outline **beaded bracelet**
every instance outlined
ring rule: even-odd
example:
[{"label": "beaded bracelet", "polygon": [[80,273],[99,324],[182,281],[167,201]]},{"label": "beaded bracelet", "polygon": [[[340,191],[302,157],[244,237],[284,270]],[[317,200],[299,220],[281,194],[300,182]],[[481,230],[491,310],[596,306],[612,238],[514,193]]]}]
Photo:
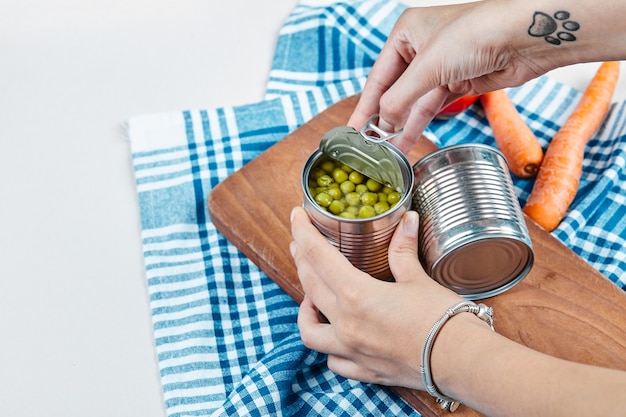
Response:
[{"label": "beaded bracelet", "polygon": [[452,412],[459,408],[460,402],[440,393],[433,381],[430,366],[430,358],[433,345],[436,337],[439,332],[448,319],[459,313],[468,312],[472,313],[485,322],[494,330],[493,323],[493,309],[483,304],[476,304],[470,301],[463,301],[448,309],[445,313],[431,328],[427,334],[423,346],[421,360],[420,370],[426,391],[440,403],[442,409]]}]

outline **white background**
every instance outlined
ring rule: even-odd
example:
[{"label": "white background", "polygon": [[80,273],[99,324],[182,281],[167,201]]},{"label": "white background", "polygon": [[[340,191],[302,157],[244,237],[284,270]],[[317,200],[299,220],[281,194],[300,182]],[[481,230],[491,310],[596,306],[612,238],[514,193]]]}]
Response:
[{"label": "white background", "polygon": [[[151,319],[141,251],[138,209],[128,143],[123,134],[123,121],[134,115],[185,109],[208,108],[261,101],[279,28],[298,1],[274,0],[270,3],[253,0],[208,1],[192,0],[3,0],[0,4],[0,416],[160,416],[165,415],[153,345]],[[554,76],[582,90],[597,65],[589,64],[555,71]],[[624,99],[624,78],[617,94]],[[408,4],[428,3],[414,0]]]}]

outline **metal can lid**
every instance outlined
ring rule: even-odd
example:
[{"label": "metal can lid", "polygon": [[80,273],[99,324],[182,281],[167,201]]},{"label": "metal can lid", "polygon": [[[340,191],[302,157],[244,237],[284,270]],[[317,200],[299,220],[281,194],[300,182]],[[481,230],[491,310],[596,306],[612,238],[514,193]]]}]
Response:
[{"label": "metal can lid", "polygon": [[385,142],[396,134],[388,134],[376,127],[376,133],[381,137],[375,138],[369,134],[372,125],[371,117],[367,124],[360,131],[348,126],[340,126],[330,130],[322,138],[319,148],[322,152],[330,157],[375,180],[400,192],[406,191],[402,176],[402,171],[396,157],[392,151],[392,144]]},{"label": "metal can lid", "polygon": [[431,277],[441,284],[453,290],[466,299],[473,300],[487,298],[501,293],[509,289],[521,281],[531,269],[534,261],[533,251],[529,245],[517,239],[502,237],[496,238],[493,237],[470,242],[453,249],[440,258],[431,268]]}]

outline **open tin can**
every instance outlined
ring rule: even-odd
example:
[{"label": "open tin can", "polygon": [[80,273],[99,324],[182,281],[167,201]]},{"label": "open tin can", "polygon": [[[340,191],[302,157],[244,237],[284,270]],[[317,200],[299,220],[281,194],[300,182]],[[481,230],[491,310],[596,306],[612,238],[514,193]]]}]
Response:
[{"label": "open tin can", "polygon": [[[416,210],[420,215],[419,242],[419,258],[426,272],[431,278],[469,300],[487,298],[506,291],[522,280],[530,271],[534,259],[531,241],[504,156],[494,148],[478,144],[459,145],[440,149],[426,156],[412,166],[403,153],[384,139],[374,141],[377,154],[384,174],[376,179],[403,191],[400,202],[387,211],[370,218],[358,219],[345,219],[331,213],[319,205],[311,195],[308,185],[311,169],[326,155],[344,162],[356,157],[360,169],[367,170],[369,176],[376,165],[375,160],[348,146],[333,147],[323,140],[321,146],[309,156],[302,171],[303,205],[317,229],[351,261],[354,266],[378,279],[393,280],[388,261],[388,247],[396,227],[407,210]],[[366,147],[360,144],[361,138],[353,137],[349,140],[367,153],[373,145],[365,136]],[[331,136],[331,142],[341,140]],[[349,130],[347,134],[352,135],[357,131]],[[369,160],[365,167],[362,160]]]},{"label": "open tin can", "polygon": [[354,266],[378,279],[385,280],[393,280],[388,261],[388,247],[394,232],[403,215],[411,206],[411,191],[414,187],[414,175],[409,162],[401,151],[389,144],[385,143],[380,145],[386,147],[397,161],[401,169],[402,182],[405,189],[399,202],[387,211],[375,217],[350,219],[343,218],[331,213],[319,205],[310,193],[308,183],[312,170],[325,154],[319,149],[313,152],[306,161],[302,174],[302,184],[304,196],[304,201],[303,205],[313,223],[323,235],[349,259]]}]

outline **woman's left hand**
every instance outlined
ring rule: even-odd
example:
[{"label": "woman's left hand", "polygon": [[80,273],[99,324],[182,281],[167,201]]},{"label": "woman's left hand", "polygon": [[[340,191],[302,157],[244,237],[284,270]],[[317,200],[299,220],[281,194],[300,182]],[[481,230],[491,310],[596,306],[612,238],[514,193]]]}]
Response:
[{"label": "woman's left hand", "polygon": [[[394,235],[389,250],[389,263],[396,282],[387,282],[376,279],[354,267],[311,223],[307,214],[300,206],[292,211],[292,233],[294,240],[290,247],[305,294],[299,313],[298,322],[303,342],[307,347],[328,354],[328,368],[341,375],[366,382],[423,389],[419,368],[422,344],[430,327],[450,306],[462,300],[460,296],[438,284],[427,276],[418,260],[417,247],[418,215],[412,211],[405,214]],[[319,315],[321,311],[328,322]]]}]

